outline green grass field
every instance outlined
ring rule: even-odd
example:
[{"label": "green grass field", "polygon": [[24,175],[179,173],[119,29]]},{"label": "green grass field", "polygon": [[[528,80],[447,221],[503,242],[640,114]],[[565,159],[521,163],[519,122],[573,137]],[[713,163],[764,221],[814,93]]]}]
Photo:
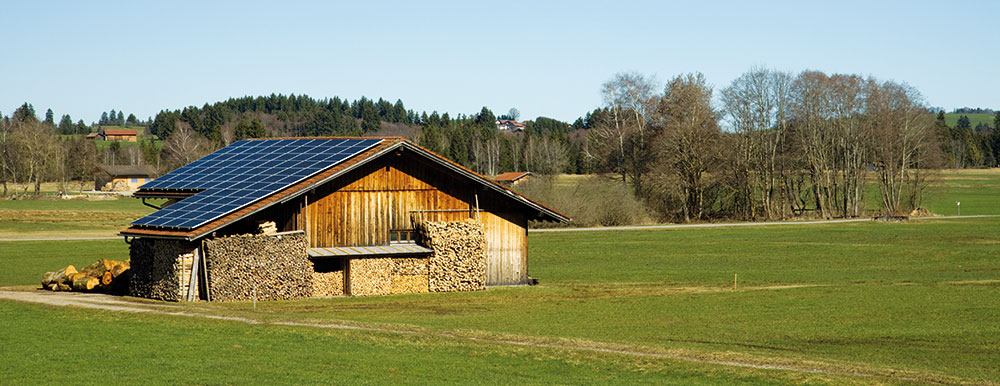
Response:
[{"label": "green grass field", "polygon": [[[125,227],[132,221],[153,211],[151,207],[144,206],[139,199],[125,197],[114,199],[103,198],[94,200],[80,199],[62,200],[53,198],[17,200],[0,200],[0,238],[44,238],[100,236],[112,236]],[[149,202],[157,205],[163,201],[155,200]]]},{"label": "green grass field", "polygon": [[955,127],[959,118],[964,115],[968,117],[970,121],[970,128],[975,129],[981,122],[992,127],[994,124],[995,115],[991,114],[945,114],[945,123],[950,127]]},{"label": "green grass field", "polygon": [[[251,383],[349,383],[712,384],[774,384],[969,383],[1000,384],[1000,302],[1000,217],[916,220],[903,223],[851,223],[664,230],[529,233],[530,275],[541,280],[538,286],[493,288],[478,292],[319,299],[258,303],[204,303],[176,305],[180,310],[253,319],[265,325],[178,316],[128,314],[73,308],[55,308],[0,300],[0,312],[6,325],[0,336],[0,369],[7,384],[61,383],[101,377],[112,382]],[[128,247],[121,240],[46,242],[0,242],[0,255],[9,268],[0,275],[0,286],[35,286],[42,272],[103,257],[123,259]],[[963,214],[1000,214],[1000,173],[993,170],[946,172],[926,199],[927,207],[942,215],[952,200],[962,199]],[[281,321],[342,324],[407,331],[399,333],[266,324]],[[94,212],[140,211],[124,202],[110,202]],[[772,370],[699,361],[786,366],[800,370]],[[602,349],[689,358],[680,360],[598,351]],[[8,210],[44,210],[44,202],[26,203]],[[78,355],[70,347],[84,346],[96,354]],[[62,204],[67,211],[84,210],[83,203]]]}]

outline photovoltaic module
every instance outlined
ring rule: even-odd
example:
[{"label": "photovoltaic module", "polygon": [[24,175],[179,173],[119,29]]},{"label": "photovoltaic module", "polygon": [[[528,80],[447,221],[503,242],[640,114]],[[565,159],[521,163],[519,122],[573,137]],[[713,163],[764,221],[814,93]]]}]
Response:
[{"label": "photovoltaic module", "polygon": [[140,190],[188,192],[198,191],[193,195],[133,222],[132,225],[173,228],[193,229],[253,203],[327,169],[364,151],[379,143],[382,139],[275,139],[271,140],[243,140],[232,144],[143,185]]}]

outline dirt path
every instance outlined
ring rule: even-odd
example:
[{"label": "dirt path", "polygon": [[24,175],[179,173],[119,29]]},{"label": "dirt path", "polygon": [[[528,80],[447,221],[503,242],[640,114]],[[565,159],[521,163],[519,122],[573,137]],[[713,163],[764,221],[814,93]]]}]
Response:
[{"label": "dirt path", "polygon": [[122,236],[84,236],[82,237],[69,237],[47,238],[0,238],[0,242],[28,241],[67,241],[90,240],[105,240],[122,239]]},{"label": "dirt path", "polygon": [[[667,229],[704,228],[727,227],[762,226],[787,225],[805,225],[828,224],[862,222],[869,222],[874,221],[870,218],[860,218],[856,219],[841,219],[797,221],[753,222],[709,223],[681,224],[648,225],[626,226],[598,227],[572,228],[553,228],[529,229],[529,233],[546,232],[569,232],[592,231],[648,230]],[[911,219],[916,220],[955,219],[970,218],[1000,217],[1000,215],[966,215],[964,216],[948,216],[916,217]]]},{"label": "dirt path", "polygon": [[734,356],[730,353],[702,353],[668,349],[664,352],[623,345],[574,339],[555,339],[524,336],[492,336],[470,332],[438,332],[404,328],[376,327],[343,323],[315,323],[285,320],[272,321],[238,316],[218,315],[207,309],[198,309],[184,304],[135,301],[110,295],[61,292],[10,290],[0,289],[0,300],[5,300],[66,307],[78,307],[118,312],[128,312],[204,318],[252,324],[366,331],[396,334],[419,335],[477,342],[612,354],[636,357],[670,360],[758,369],[789,371],[829,375],[888,379],[900,381],[941,384],[967,384],[969,380],[957,379],[944,375],[821,361],[807,361],[777,358],[754,358]]}]

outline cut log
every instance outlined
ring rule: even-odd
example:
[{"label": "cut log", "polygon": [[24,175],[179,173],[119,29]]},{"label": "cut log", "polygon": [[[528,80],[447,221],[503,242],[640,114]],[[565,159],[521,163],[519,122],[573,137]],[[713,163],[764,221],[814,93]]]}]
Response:
[{"label": "cut log", "polygon": [[110,272],[106,272],[101,276],[100,281],[100,285],[103,286],[107,286],[111,284],[113,280],[113,276],[112,272],[108,271]]},{"label": "cut log", "polygon": [[70,276],[78,273],[75,267],[70,265],[60,270],[55,272],[50,272],[43,275],[42,282],[43,287],[48,287],[52,284],[70,284],[71,280]]},{"label": "cut log", "polygon": [[76,291],[91,291],[100,284],[100,279],[93,277],[85,275],[74,280],[72,285],[72,289]]},{"label": "cut log", "polygon": [[43,276],[41,280],[41,284],[43,288],[48,288],[52,283],[53,285],[54,278],[57,277],[57,272],[46,272]]},{"label": "cut log", "polygon": [[56,283],[52,283],[48,285],[47,289],[51,290],[52,291],[57,291],[59,285]]},{"label": "cut log", "polygon": [[64,283],[72,286],[76,280],[83,277],[89,276],[85,273],[79,272],[81,273],[76,273],[72,275],[68,276],[68,280]]},{"label": "cut log", "polygon": [[59,291],[71,291],[72,289],[73,288],[69,285],[62,283],[56,283],[57,287],[56,290]]},{"label": "cut log", "polygon": [[124,261],[119,261],[111,270],[114,279],[116,278],[126,271],[130,268],[130,264],[128,260]]},{"label": "cut log", "polygon": [[105,259],[102,258],[90,265],[82,269],[81,271],[95,277],[100,277],[106,272],[110,271],[118,262],[113,260]]}]

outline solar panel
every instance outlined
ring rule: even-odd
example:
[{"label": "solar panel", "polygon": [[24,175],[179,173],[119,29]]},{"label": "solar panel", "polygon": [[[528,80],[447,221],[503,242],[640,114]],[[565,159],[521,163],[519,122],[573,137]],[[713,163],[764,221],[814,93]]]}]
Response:
[{"label": "solar panel", "polygon": [[283,139],[279,140],[249,140],[239,141],[143,185],[142,190],[188,191],[195,190],[200,192],[131,223],[134,225],[193,229],[255,202],[331,167],[379,143],[381,139]]}]

